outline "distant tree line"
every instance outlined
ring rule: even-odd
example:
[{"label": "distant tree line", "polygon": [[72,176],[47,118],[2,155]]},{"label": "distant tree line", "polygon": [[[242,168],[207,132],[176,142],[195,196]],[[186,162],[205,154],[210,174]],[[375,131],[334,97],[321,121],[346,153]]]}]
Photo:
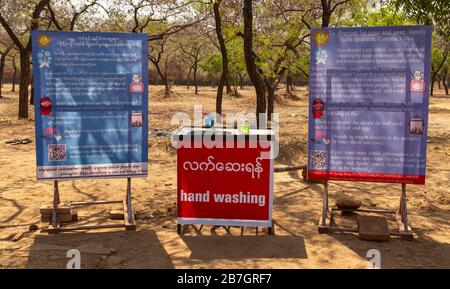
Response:
[{"label": "distant tree line", "polygon": [[[365,26],[431,24],[434,28],[431,75],[432,82],[431,93],[433,95],[435,83],[448,94],[449,68],[450,30],[448,18],[450,14],[450,1],[394,0],[375,1],[347,0],[179,0],[83,0],[77,1],[45,0],[0,0],[0,96],[4,81],[4,70],[8,71],[7,80],[15,83],[11,90],[15,91],[18,82],[19,98],[18,118],[28,118],[28,103],[34,104],[30,94],[33,90],[31,68],[31,50],[30,31],[38,29],[60,31],[109,31],[139,33],[149,33],[149,76],[151,85],[158,84],[164,86],[164,97],[170,97],[172,85],[184,85],[196,94],[206,85],[216,87],[216,112],[221,114],[223,95],[238,96],[241,89],[250,85],[255,88],[256,96],[255,112],[264,116],[263,123],[270,120],[277,104],[281,105],[284,97],[297,98],[294,92],[295,84],[305,84],[309,76],[309,40],[311,27]],[[280,92],[280,84],[284,84],[284,91]]]}]

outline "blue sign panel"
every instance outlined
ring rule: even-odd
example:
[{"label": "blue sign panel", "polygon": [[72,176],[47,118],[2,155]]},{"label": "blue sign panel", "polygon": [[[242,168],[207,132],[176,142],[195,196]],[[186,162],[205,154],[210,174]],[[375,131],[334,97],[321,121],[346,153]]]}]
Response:
[{"label": "blue sign panel", "polygon": [[424,184],[425,180],[430,68],[431,42],[431,26],[405,26],[397,27],[320,28],[311,30],[311,44],[309,94],[308,161],[308,179],[313,180],[340,180],[394,182]]},{"label": "blue sign panel", "polygon": [[122,33],[58,32],[42,31],[32,31],[32,52],[34,83],[37,179],[65,179],[128,177],[147,176],[148,150],[148,39],[147,34]]}]

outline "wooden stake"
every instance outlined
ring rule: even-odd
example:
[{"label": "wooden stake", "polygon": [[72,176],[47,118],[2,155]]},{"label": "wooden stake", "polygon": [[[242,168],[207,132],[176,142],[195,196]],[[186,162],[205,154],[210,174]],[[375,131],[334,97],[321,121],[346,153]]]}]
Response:
[{"label": "wooden stake", "polygon": [[402,202],[401,207],[401,213],[402,221],[404,225],[404,231],[407,232],[408,232],[409,228],[408,223],[407,210],[407,206],[406,187],[406,183],[402,183],[402,194],[401,198]]},{"label": "wooden stake", "polygon": [[54,181],[54,190],[53,207],[52,224],[55,229],[57,226],[57,214],[58,206],[60,201],[59,194],[58,181]]},{"label": "wooden stake", "polygon": [[325,226],[326,224],[327,215],[328,207],[328,183],[326,180],[324,184],[323,197],[323,203],[322,220],[322,226]]},{"label": "wooden stake", "polygon": [[127,178],[127,193],[126,198],[127,202],[128,214],[128,222],[131,223],[132,223],[132,213],[133,215],[131,200],[131,178]]}]

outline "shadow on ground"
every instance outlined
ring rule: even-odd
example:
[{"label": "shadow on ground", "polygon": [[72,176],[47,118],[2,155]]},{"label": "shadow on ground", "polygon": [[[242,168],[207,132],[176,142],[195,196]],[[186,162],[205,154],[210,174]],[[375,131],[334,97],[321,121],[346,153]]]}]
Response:
[{"label": "shadow on ground", "polygon": [[34,242],[31,246],[26,268],[66,268],[66,264],[71,259],[66,256],[68,250],[73,249],[78,249],[81,254],[81,268],[173,268],[173,265],[168,254],[160,242],[156,234],[153,230],[140,230],[142,231],[118,232],[86,233],[82,232],[66,233],[62,233],[55,235],[42,235],[36,236]]},{"label": "shadow on ground", "polygon": [[306,259],[307,255],[304,241],[302,237],[294,236],[231,236],[200,236],[183,236],[182,239],[190,250],[192,252],[190,258],[195,259],[203,259],[207,260],[218,259],[231,259],[254,258],[299,258]]},{"label": "shadow on ground", "polygon": [[420,233],[420,231],[412,229],[419,236],[412,241],[407,241],[393,238],[388,242],[380,242],[359,240],[357,234],[331,234],[333,238],[341,243],[363,258],[371,259],[367,254],[370,249],[376,249],[380,251],[382,269],[407,268],[450,268],[450,244],[442,243],[436,241]]}]

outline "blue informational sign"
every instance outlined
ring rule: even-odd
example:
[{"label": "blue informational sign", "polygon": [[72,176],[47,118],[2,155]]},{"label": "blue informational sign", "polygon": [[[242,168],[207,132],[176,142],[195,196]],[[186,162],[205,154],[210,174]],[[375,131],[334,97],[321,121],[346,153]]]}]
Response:
[{"label": "blue informational sign", "polygon": [[430,84],[431,26],[404,26],[398,27],[319,28],[311,30],[311,44],[309,94],[308,163],[308,179],[313,180],[344,180],[411,183],[425,184],[429,88]]},{"label": "blue informational sign", "polygon": [[147,176],[148,150],[148,39],[147,34],[122,33],[58,32],[42,31],[32,31],[32,50],[34,85],[36,145],[37,178],[54,180],[63,179],[130,177]]}]

